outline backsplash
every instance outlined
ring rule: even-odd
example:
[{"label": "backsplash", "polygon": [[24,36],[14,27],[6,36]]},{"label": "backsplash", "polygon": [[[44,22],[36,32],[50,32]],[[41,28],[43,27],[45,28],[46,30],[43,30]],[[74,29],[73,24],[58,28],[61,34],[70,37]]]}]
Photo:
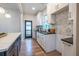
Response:
[{"label": "backsplash", "polygon": [[66,10],[56,15],[56,19],[57,29],[57,33],[63,35],[68,36],[72,36],[72,35],[73,29],[72,31],[73,24],[72,20],[69,20],[68,15],[69,11],[68,13],[68,10]]}]

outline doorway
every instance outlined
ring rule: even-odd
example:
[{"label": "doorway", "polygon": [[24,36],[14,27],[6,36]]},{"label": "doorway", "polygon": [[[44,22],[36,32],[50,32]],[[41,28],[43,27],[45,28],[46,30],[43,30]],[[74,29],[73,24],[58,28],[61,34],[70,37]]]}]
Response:
[{"label": "doorway", "polygon": [[25,20],[25,38],[32,38],[32,21]]}]

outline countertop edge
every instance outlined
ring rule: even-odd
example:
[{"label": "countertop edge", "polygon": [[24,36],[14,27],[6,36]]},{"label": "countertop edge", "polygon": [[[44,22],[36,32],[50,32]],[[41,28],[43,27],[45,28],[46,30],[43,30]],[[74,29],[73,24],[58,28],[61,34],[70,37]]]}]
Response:
[{"label": "countertop edge", "polygon": [[[21,35],[21,33],[13,33],[13,34],[19,34],[17,35],[16,39],[14,39],[14,41],[7,48],[0,49],[0,52],[4,52],[7,51],[16,40]],[[7,34],[10,34],[10,33],[7,33]],[[11,34],[12,34],[12,33]]]},{"label": "countertop edge", "polygon": [[[66,42],[70,44],[73,44],[73,39],[74,38],[65,38],[60,40],[64,41],[62,42]],[[72,39],[72,40],[70,40],[68,39]]]},{"label": "countertop edge", "polygon": [[45,35],[55,34],[57,33],[52,33],[42,32],[36,31],[38,32]]}]

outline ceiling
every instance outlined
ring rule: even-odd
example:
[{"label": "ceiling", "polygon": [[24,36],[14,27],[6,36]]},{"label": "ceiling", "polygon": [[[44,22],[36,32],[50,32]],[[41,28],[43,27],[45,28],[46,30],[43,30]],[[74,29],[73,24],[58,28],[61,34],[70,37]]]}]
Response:
[{"label": "ceiling", "polygon": [[[23,14],[26,14],[35,15],[40,11],[44,10],[46,7],[46,3],[21,3],[23,12]],[[11,10],[15,11],[20,12],[19,5],[18,7],[19,3],[0,3],[0,7],[2,7],[6,10]],[[32,7],[36,8],[34,9],[36,10],[32,10]]]},{"label": "ceiling", "polygon": [[[23,14],[29,14],[34,15],[38,13],[38,11],[41,11],[45,9],[46,7],[46,3],[22,3]],[[34,9],[36,10],[32,10],[32,7],[36,8]]]},{"label": "ceiling", "polygon": [[17,3],[0,3],[0,7],[2,7],[6,10],[11,10],[15,11],[20,12],[20,10]]}]

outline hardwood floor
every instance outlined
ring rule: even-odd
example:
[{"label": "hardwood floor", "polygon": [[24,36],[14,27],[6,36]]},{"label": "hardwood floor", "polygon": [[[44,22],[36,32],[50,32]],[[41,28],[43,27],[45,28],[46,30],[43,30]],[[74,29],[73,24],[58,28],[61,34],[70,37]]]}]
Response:
[{"label": "hardwood floor", "polygon": [[37,42],[33,39],[26,39],[22,41],[21,48],[19,55],[20,56],[60,56],[62,55],[58,52],[56,51],[48,52],[50,53],[45,53],[40,47]]}]

